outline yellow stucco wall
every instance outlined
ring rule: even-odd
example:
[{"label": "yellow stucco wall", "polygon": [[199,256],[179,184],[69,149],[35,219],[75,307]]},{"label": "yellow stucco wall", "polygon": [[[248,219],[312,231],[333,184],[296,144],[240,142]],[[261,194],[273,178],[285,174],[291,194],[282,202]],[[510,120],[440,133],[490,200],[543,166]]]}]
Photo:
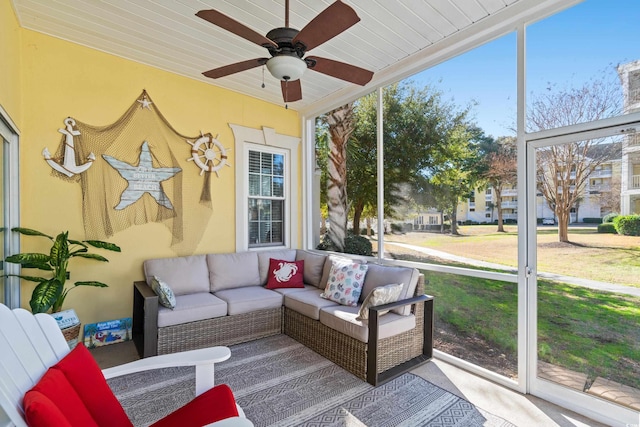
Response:
[{"label": "yellow stucco wall", "polygon": [[20,41],[21,31],[10,1],[2,0],[0,6],[0,104],[16,125],[20,128],[22,116],[20,106],[20,88],[21,84],[20,63]]},{"label": "yellow stucco wall", "polygon": [[[278,133],[299,136],[301,131],[297,112],[223,89],[21,28],[23,120],[21,142],[21,225],[51,234],[69,230],[72,237],[84,240],[81,188],[79,184],[67,182],[52,176],[50,167],[43,161],[41,153],[46,145],[52,153],[57,149],[61,136],[57,130],[63,126],[63,118],[71,116],[84,123],[101,126],[115,122],[145,88],[168,122],[181,134],[196,135],[201,131],[216,133],[225,147],[233,147],[233,136],[228,122],[256,128],[273,127]],[[111,261],[106,264],[80,259],[71,260],[71,280],[100,280],[110,285],[107,289],[79,288],[70,293],[64,308],[74,308],[83,322],[87,323],[131,316],[132,282],[143,278],[142,263],[144,259],[177,256],[170,246],[171,234],[163,224],[150,223],[129,228],[107,239],[123,248],[121,254],[97,250]],[[227,252],[235,250],[235,210],[234,169],[235,156],[233,150],[228,154],[231,167],[220,170],[220,178],[212,177],[211,189],[215,200],[208,226],[201,231],[203,237],[195,253]],[[194,163],[186,162],[190,148],[185,142],[185,159],[179,159],[185,181],[201,188],[203,179]],[[42,251],[45,247],[35,238],[23,238],[23,251]],[[26,283],[22,288],[23,305],[27,306],[33,285]]]}]

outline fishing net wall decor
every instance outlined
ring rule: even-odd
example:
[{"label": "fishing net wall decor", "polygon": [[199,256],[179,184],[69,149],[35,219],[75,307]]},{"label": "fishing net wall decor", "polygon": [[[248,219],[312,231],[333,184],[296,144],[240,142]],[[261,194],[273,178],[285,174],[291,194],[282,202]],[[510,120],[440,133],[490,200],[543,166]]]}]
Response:
[{"label": "fishing net wall decor", "polygon": [[[187,255],[193,253],[199,242],[211,216],[212,208],[211,196],[209,188],[211,173],[206,173],[204,177],[197,175],[202,170],[195,167],[193,162],[187,162],[187,157],[193,153],[193,143],[206,135],[191,137],[183,135],[176,131],[160,112],[144,90],[126,112],[115,123],[105,126],[93,126],[71,118],[65,120],[66,129],[59,130],[64,134],[60,148],[47,162],[54,168],[53,174],[63,179],[81,183],[83,199],[83,216],[85,232],[88,239],[105,239],[131,226],[154,222],[165,224],[172,233],[171,247],[176,253]],[[89,162],[93,162],[89,168],[74,175],[67,170],[84,169]],[[69,149],[70,132],[74,136],[70,156]],[[192,182],[203,182],[200,188]],[[45,148],[43,154],[47,160],[48,152]],[[64,168],[69,162],[73,164],[68,168]],[[76,166],[76,161],[84,164]]]}]

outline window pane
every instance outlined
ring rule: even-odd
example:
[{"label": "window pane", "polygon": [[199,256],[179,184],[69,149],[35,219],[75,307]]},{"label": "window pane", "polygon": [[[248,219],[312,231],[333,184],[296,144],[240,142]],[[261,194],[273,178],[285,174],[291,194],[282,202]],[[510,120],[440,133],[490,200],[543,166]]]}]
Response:
[{"label": "window pane", "polygon": [[258,222],[253,222],[252,220],[249,224],[249,243],[250,245],[254,245],[260,243],[259,236],[259,231]]},{"label": "window pane", "polygon": [[280,177],[274,177],[273,180],[273,191],[272,195],[275,197],[283,197],[284,195],[284,178]]},{"label": "window pane", "polygon": [[282,224],[282,222],[273,222],[272,224],[272,228],[271,243],[282,243],[283,241]]},{"label": "window pane", "polygon": [[274,154],[273,157],[273,175],[278,176],[283,176],[284,174],[284,156],[282,155]]},{"label": "window pane", "polygon": [[252,173],[260,173],[260,152],[253,151],[249,151],[249,172]]},{"label": "window pane", "polygon": [[259,200],[260,212],[259,218],[261,221],[270,220],[271,218],[271,201],[269,200]]},{"label": "window pane", "polygon": [[271,200],[272,214],[272,219],[275,221],[282,221],[283,219],[283,209],[284,201],[278,200],[273,200],[272,202]]},{"label": "window pane", "polygon": [[273,159],[273,155],[270,153],[263,153],[265,152],[261,153],[262,157],[261,164],[261,172],[264,174],[269,174],[269,175],[273,173],[273,165],[272,163]]},{"label": "window pane", "polygon": [[554,146],[542,147],[536,150],[536,171],[538,194],[537,261],[537,373],[538,377],[596,396],[624,402],[639,393],[640,383],[637,368],[640,364],[640,298],[637,291],[640,286],[640,266],[638,262],[640,237],[621,233],[614,218],[631,206],[639,193],[627,190],[632,183],[634,166],[640,163],[640,157],[626,145],[631,135],[610,137],[592,140],[581,140],[575,135],[577,141]]},{"label": "window pane", "polygon": [[250,221],[254,221],[258,220],[259,216],[259,211],[258,200],[254,199],[249,199],[249,217]]},{"label": "window pane", "polygon": [[272,196],[272,177],[270,176],[264,176],[263,174],[261,181],[261,195],[264,196]]},{"label": "window pane", "polygon": [[256,196],[260,195],[260,176],[256,174],[249,174],[249,195],[252,196]]}]

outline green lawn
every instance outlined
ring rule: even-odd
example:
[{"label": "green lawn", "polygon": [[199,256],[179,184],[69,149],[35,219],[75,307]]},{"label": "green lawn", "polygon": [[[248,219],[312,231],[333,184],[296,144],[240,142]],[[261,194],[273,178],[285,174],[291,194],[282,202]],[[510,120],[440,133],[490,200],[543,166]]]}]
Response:
[{"label": "green lawn", "polygon": [[[623,296],[539,279],[538,284],[538,353],[540,360],[587,374],[592,381],[599,376],[640,389],[640,298]],[[500,352],[515,360],[517,348],[517,293],[516,284],[472,277],[427,271],[423,271],[429,281],[427,293],[436,296],[436,336],[439,322],[447,322],[463,334],[481,337]]]}]

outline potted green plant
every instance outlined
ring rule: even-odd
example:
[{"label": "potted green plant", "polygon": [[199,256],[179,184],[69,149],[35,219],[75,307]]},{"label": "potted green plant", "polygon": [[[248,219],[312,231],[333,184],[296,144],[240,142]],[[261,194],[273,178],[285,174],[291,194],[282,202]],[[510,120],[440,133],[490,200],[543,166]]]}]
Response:
[{"label": "potted green plant", "polygon": [[79,286],[108,287],[104,283],[96,281],[77,281],[70,287],[64,287],[68,276],[68,263],[71,258],[78,257],[104,262],[109,262],[106,258],[100,255],[88,252],[90,246],[111,251],[120,252],[120,247],[112,243],[96,240],[89,240],[81,241],[68,239],[68,231],[62,232],[54,237],[32,229],[17,227],[11,230],[24,235],[45,237],[52,242],[49,254],[41,253],[20,253],[6,257],[6,262],[21,264],[22,268],[30,268],[42,270],[47,272],[46,277],[31,276],[21,274],[16,276],[28,281],[37,282],[38,284],[33,291],[30,300],[30,306],[33,313],[43,313],[49,311],[60,312],[69,291]]}]

